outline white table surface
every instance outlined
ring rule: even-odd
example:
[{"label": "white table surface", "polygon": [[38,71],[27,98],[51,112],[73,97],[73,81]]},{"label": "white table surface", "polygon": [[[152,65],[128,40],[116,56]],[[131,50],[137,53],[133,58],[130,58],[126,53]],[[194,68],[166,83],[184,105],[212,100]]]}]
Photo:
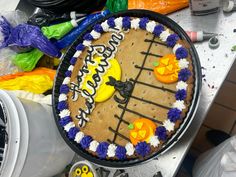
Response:
[{"label": "white table surface", "polygon": [[5,11],[12,11],[12,10],[16,9],[17,6],[20,0],[0,0],[0,12]]}]

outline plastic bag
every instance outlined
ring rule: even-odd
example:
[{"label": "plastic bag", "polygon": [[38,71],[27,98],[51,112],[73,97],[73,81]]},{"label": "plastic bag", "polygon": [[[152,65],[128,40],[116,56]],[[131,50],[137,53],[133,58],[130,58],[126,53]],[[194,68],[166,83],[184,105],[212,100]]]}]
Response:
[{"label": "plastic bag", "polygon": [[59,39],[65,35],[66,34],[73,29],[73,26],[70,21],[68,22],[66,22],[54,25],[47,27],[42,27],[41,30],[45,36],[49,39],[54,38],[58,40]]},{"label": "plastic bag", "polygon": [[[17,11],[5,11],[0,13],[0,16],[4,16],[12,27],[14,27],[18,25],[26,22],[28,18],[26,14],[23,12],[19,10],[15,10]],[[30,47],[23,47],[13,46],[9,46],[9,48],[18,53],[26,52],[32,50],[32,48]],[[2,42],[1,39],[0,42]]]},{"label": "plastic bag", "polygon": [[20,90],[10,90],[12,91],[7,91],[11,93],[12,93],[19,98],[23,98],[24,99],[33,101],[39,103],[43,104],[52,105],[52,96],[51,94],[46,96],[42,94],[35,94],[31,92]]},{"label": "plastic bag", "polygon": [[103,11],[98,13],[88,15],[80,24],[65,36],[56,42],[55,44],[58,49],[63,49],[71,45],[77,38],[81,33],[82,32],[90,25],[96,21],[104,17],[109,14],[110,14],[110,11],[108,10]]},{"label": "plastic bag", "polygon": [[70,15],[65,13],[63,14],[58,15],[48,11],[44,11],[46,12],[39,12],[35,14],[34,14],[29,18],[27,23],[33,25],[41,27],[46,26],[48,26],[53,23],[60,23],[70,20]]},{"label": "plastic bag", "polygon": [[77,27],[79,22],[83,20],[86,17],[82,17],[82,18],[75,20],[73,19],[70,21],[62,23],[49,26],[45,26],[41,28],[41,30],[44,35],[45,36],[49,39],[53,38],[58,40],[59,39],[60,39],[69,32],[75,27]]},{"label": "plastic bag", "polygon": [[60,51],[44,36],[39,27],[27,24],[26,23],[20,24],[15,27],[12,26],[5,17],[2,16],[0,19],[0,48],[8,47],[9,46],[29,47],[37,48],[46,54],[53,57],[58,57],[58,59],[61,55]]},{"label": "plastic bag", "polygon": [[168,13],[174,12],[178,10],[189,6],[189,0],[128,0],[128,9],[144,9],[154,11],[163,14],[170,14]]},{"label": "plastic bag", "polygon": [[37,62],[37,67],[44,67],[52,69],[56,69],[59,64],[60,64],[61,60],[57,58],[52,58],[46,55],[45,55],[41,58],[40,59],[38,63]]},{"label": "plastic bag", "polygon": [[107,0],[106,5],[106,6],[110,11],[114,13],[114,12],[118,12],[123,10],[127,10],[128,8],[128,0]]},{"label": "plastic bag", "polygon": [[[195,163],[193,168],[192,175],[194,177],[235,177],[236,175],[236,168],[235,164],[236,154],[236,135],[234,135],[217,146],[207,151],[199,156]],[[231,158],[226,158],[229,157]]]},{"label": "plastic bag", "polygon": [[5,76],[0,76],[0,82],[5,81],[12,79],[14,79],[21,76],[25,76],[40,75],[48,75],[53,82],[56,72],[55,70],[54,70],[42,67],[38,67],[40,68],[37,68],[30,72],[18,72],[14,74],[4,75]]},{"label": "plastic bag", "polygon": [[28,15],[24,14],[26,13],[19,10],[14,10],[16,11],[6,11],[0,12],[0,16],[4,16],[13,27],[14,27],[20,24],[27,22],[28,17],[26,16]]},{"label": "plastic bag", "polygon": [[15,56],[12,61],[14,64],[24,71],[32,71],[35,67],[40,58],[44,55],[43,54],[40,50],[36,49],[33,49],[32,51],[25,53],[23,53],[15,55]]},{"label": "plastic bag", "polygon": [[38,94],[41,94],[47,91],[48,90],[52,89],[53,83],[53,82],[48,75],[33,75],[29,76],[23,76],[12,79],[5,81],[1,81],[0,84],[0,89],[9,90],[23,90],[31,92]]},{"label": "plastic bag", "polygon": [[18,66],[13,65],[12,60],[12,58],[17,54],[11,50],[6,48],[7,49],[1,49],[0,52],[0,76],[3,75],[15,73],[20,71],[22,70],[17,67]]}]

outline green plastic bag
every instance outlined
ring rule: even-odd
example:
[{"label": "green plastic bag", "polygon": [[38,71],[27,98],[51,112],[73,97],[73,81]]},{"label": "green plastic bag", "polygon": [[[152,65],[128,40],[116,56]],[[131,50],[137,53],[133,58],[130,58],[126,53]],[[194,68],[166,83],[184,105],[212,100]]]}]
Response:
[{"label": "green plastic bag", "polygon": [[118,12],[123,10],[127,10],[128,8],[128,0],[107,0],[106,5],[106,6],[110,11],[114,13],[114,12]]},{"label": "green plastic bag", "polygon": [[50,26],[46,27],[42,27],[41,30],[44,35],[49,39],[53,38],[57,39],[57,40],[61,38],[73,29],[74,27],[71,22],[72,21],[67,21],[69,22],[66,22]]},{"label": "green plastic bag", "polygon": [[15,56],[12,60],[13,63],[17,66],[24,71],[32,71],[35,67],[39,60],[43,55],[43,54],[40,50],[36,49],[34,49],[31,51],[26,53],[22,53],[15,55]]}]

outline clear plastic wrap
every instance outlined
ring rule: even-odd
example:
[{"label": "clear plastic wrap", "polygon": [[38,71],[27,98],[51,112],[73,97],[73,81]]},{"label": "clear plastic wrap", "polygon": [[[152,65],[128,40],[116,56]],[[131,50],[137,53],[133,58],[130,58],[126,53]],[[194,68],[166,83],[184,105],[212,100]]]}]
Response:
[{"label": "clear plastic wrap", "polygon": [[21,71],[22,70],[17,67],[18,66],[13,65],[12,60],[12,59],[16,54],[15,52],[11,50],[6,48],[7,49],[0,49],[0,76],[9,74],[14,73]]}]

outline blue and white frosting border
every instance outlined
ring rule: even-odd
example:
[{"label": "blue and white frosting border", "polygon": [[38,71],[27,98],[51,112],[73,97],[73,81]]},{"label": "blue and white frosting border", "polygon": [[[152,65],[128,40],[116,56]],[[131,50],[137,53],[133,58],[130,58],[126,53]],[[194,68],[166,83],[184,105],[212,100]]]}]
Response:
[{"label": "blue and white frosting border", "polygon": [[[168,137],[167,134],[169,132],[174,131],[175,122],[181,118],[182,111],[186,108],[185,101],[188,86],[187,81],[191,74],[190,70],[188,69],[189,63],[186,58],[188,57],[188,51],[181,44],[177,43],[179,39],[178,35],[170,33],[169,29],[165,29],[164,26],[146,18],[138,18],[122,17],[114,18],[112,17],[100,24],[95,25],[92,31],[83,36],[84,41],[76,46],[76,51],[70,61],[70,65],[65,73],[65,77],[60,88],[60,96],[59,94],[57,109],[60,111],[59,116],[60,118],[59,123],[64,129],[67,133],[68,138],[74,141],[79,144],[81,148],[85,147],[91,151],[96,153],[101,158],[108,158],[115,157],[121,160],[123,160],[135,154],[142,156],[145,156],[149,154],[151,149],[150,146],[157,147],[160,143],[160,141],[166,141]],[[140,142],[135,146],[129,142],[124,147],[120,146],[117,147],[116,145],[105,142],[98,142],[90,137],[86,136],[75,124],[70,117],[70,113],[67,102],[69,89],[71,74],[78,58],[82,53],[85,48],[90,46],[93,40],[100,38],[102,33],[111,31],[109,30],[114,27],[121,29],[142,29],[147,31],[153,34],[157,37],[162,41],[166,43],[168,47],[173,47],[173,52],[176,56],[180,69],[181,69],[178,76],[179,80],[176,86],[176,100],[173,104],[167,115],[168,119],[164,121],[162,126],[157,127],[155,134],[156,135],[151,137],[149,143],[144,142]]]}]

